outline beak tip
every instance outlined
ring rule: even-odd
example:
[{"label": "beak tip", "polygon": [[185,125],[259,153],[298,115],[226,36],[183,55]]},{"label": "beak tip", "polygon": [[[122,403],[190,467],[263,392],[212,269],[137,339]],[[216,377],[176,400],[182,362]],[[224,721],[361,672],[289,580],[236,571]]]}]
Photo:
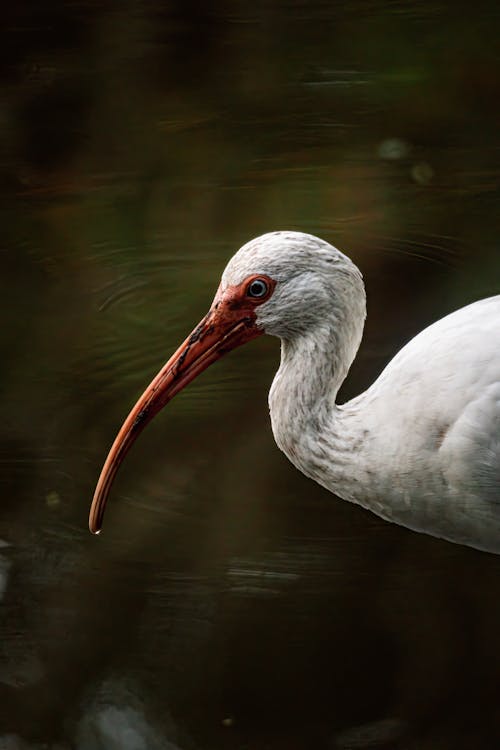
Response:
[{"label": "beak tip", "polygon": [[92,535],[96,536],[100,535],[102,528],[99,526],[98,528],[92,521],[90,522],[89,523],[89,530]]}]

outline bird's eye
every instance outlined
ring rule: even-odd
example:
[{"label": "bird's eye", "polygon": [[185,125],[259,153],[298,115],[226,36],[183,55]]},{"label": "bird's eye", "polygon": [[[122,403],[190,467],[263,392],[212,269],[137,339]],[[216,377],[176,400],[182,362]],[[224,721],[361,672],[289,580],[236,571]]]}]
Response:
[{"label": "bird's eye", "polygon": [[261,298],[265,297],[268,293],[269,289],[268,284],[263,279],[257,278],[250,282],[247,288],[247,296],[254,298]]}]

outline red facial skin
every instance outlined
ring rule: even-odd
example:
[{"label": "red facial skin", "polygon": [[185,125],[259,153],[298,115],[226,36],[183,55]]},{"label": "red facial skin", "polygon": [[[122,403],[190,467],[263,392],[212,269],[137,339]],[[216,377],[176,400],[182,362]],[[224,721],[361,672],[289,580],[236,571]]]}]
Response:
[{"label": "red facial skin", "polygon": [[[275,281],[264,275],[253,275],[238,285],[228,287],[223,291],[219,288],[208,313],[163,367],[143,393],[125,420],[110,450],[103,467],[97,484],[89,515],[89,529],[94,534],[100,533],[107,499],[113,480],[124,457],[142,430],[167,403],[207,367],[229,351],[255,338],[265,332],[256,324],[256,308],[270,298],[276,285]],[[254,279],[262,279],[268,286],[268,293],[263,297],[257,298],[248,296],[247,290]]]}]

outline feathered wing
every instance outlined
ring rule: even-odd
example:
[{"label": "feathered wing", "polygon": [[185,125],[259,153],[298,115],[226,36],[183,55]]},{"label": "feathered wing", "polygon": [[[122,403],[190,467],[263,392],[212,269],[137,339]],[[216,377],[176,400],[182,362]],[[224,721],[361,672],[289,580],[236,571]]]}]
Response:
[{"label": "feathered wing", "polygon": [[476,302],[445,317],[421,332],[398,353],[367,392],[359,397],[360,417],[368,428],[373,450],[368,449],[367,459],[370,467],[379,477],[379,499],[387,504],[386,516],[412,528],[463,543],[500,552],[500,296]]},{"label": "feathered wing", "polygon": [[494,511],[500,514],[500,376],[496,381],[478,392],[476,398],[469,402],[447,434],[440,449],[439,454],[443,464],[443,470],[451,490],[457,494],[463,493],[494,507]]}]

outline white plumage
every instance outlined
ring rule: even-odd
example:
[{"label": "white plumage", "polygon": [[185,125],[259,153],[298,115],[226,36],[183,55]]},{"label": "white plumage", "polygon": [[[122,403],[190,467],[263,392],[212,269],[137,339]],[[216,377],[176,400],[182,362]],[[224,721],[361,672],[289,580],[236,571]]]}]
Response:
[{"label": "white plumage", "polygon": [[297,468],[343,499],[355,502],[388,520],[419,531],[494,552],[500,552],[500,296],[482,300],[450,314],[422,331],[395,356],[372,386],[356,398],[340,406],[334,401],[360,344],[365,314],[365,295],[360,272],[347,257],[320,239],[299,233],[280,232],[262,236],[243,247],[229,263],[223,275],[223,284],[235,284],[250,274],[264,273],[281,281],[282,287],[257,311],[257,319],[267,332],[282,337],[281,363],[268,396],[275,441]]},{"label": "white plumage", "polygon": [[365,291],[360,271],[346,256],[323,240],[298,232],[274,232],[257,238],[243,246],[227,264],[211,310],[155,378],[131,412],[114,443],[100,477],[91,511],[90,529],[99,531],[108,490],[121,460],[141,429],[176,393],[222,354],[263,332],[281,337],[281,362],[268,395],[272,427],[277,444],[298,469],[340,497],[363,506],[386,519],[415,530],[500,554],[500,296],[479,301],[447,316],[421,332],[398,353],[368,390],[341,406],[335,398],[361,343],[366,310]]}]

